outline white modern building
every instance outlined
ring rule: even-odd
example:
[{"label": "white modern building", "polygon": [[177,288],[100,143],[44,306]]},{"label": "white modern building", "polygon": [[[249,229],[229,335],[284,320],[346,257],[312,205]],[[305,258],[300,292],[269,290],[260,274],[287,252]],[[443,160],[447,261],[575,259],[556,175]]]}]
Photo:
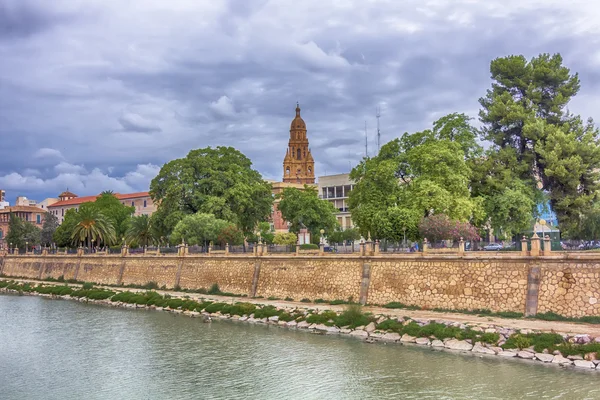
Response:
[{"label": "white modern building", "polygon": [[341,174],[322,176],[318,177],[318,187],[319,197],[324,200],[331,202],[338,211],[337,218],[339,223],[343,230],[349,229],[354,227],[348,207],[348,197],[354,186],[353,182],[350,180],[349,173]]}]

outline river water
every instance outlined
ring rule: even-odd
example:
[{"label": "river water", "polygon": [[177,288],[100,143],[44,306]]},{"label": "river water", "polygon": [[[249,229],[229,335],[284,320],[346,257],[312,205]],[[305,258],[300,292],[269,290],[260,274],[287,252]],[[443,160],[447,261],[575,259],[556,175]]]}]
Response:
[{"label": "river water", "polygon": [[115,309],[66,301],[26,296],[0,295],[0,399],[363,399],[600,399],[600,374],[593,371],[562,370],[548,365],[438,351],[412,346],[369,344],[350,338],[318,335],[268,326],[221,321],[202,324],[201,320],[163,312]]}]

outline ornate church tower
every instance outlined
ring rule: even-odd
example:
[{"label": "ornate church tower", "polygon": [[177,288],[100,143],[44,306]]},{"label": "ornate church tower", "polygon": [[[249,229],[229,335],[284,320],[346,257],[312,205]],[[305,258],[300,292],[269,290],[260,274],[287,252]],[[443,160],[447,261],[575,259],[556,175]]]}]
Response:
[{"label": "ornate church tower", "polygon": [[290,183],[314,184],[315,180],[314,173],[314,161],[310,151],[305,122],[303,120],[300,115],[300,108],[297,103],[296,111],[296,115],[291,124],[290,131],[290,137],[287,151],[283,163],[284,176],[283,177],[283,182]]}]

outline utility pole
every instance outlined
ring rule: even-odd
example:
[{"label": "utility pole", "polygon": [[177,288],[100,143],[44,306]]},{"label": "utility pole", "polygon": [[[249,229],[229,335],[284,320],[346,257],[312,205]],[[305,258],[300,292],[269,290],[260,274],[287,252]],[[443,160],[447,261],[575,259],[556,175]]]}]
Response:
[{"label": "utility pole", "polygon": [[365,120],[365,157],[368,157],[368,142],[367,127],[367,123]]},{"label": "utility pole", "polygon": [[380,108],[378,105],[376,109],[377,128],[377,144],[378,154],[380,150]]}]

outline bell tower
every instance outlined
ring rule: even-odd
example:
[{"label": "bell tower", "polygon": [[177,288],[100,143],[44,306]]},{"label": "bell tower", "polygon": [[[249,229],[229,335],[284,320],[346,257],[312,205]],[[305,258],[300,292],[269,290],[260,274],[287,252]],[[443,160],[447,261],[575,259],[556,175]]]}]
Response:
[{"label": "bell tower", "polygon": [[314,169],[314,160],[311,153],[307,136],[306,124],[300,115],[300,107],[297,103],[295,118],[292,120],[290,128],[290,137],[285,157],[283,163],[283,182],[289,183],[314,184],[315,180]]}]

